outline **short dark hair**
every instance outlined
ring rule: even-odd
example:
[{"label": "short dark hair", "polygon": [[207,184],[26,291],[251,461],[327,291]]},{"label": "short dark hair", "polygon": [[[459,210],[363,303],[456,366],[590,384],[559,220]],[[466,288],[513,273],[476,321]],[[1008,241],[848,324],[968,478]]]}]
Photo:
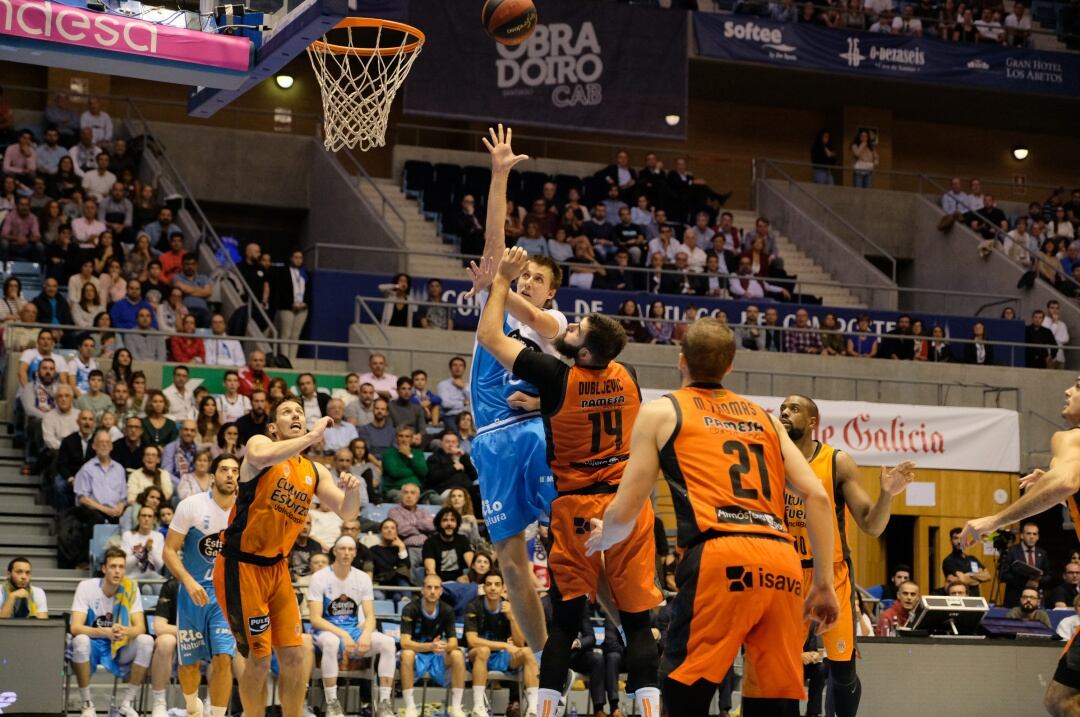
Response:
[{"label": "short dark hair", "polygon": [[415,383],[415,378],[419,375],[423,375],[426,379],[428,375],[427,372],[422,369],[417,369],[411,372],[412,379]]},{"label": "short dark hair", "polygon": [[402,376],[397,379],[396,386],[399,388],[405,384],[412,386],[413,384],[412,378],[408,376]]},{"label": "short dark hair", "polygon": [[298,384],[305,376],[311,378],[313,383],[317,385],[317,381],[312,373],[306,372],[298,375],[296,380]]},{"label": "short dark hair", "polygon": [[223,376],[223,380],[227,378],[231,375],[236,376],[239,380],[239,373],[235,370],[230,369],[225,372]]},{"label": "short dark hair", "polygon": [[895,575],[896,573],[901,571],[906,572],[910,575],[912,571],[911,566],[906,564],[896,564],[893,569],[891,575]]},{"label": "short dark hair", "polygon": [[483,579],[483,583],[486,583],[489,578],[498,577],[502,582],[504,579],[501,573],[498,569],[492,568],[489,572],[484,575]]},{"label": "short dark hair", "polygon": [[110,546],[105,551],[102,562],[103,568],[111,559],[120,558],[126,562],[127,554],[120,546]]},{"label": "short dark hair", "polygon": [[181,370],[181,369],[189,373],[190,376],[190,370],[188,366],[186,365],[181,364],[174,367],[174,375],[177,370]]},{"label": "short dark hair", "polygon": [[465,358],[461,356],[453,356],[448,363],[448,368],[452,366],[455,361],[459,361],[463,364],[467,366],[467,362]]},{"label": "short dark hair", "polygon": [[606,365],[618,356],[628,341],[626,333],[621,324],[615,320],[594,312],[585,317],[589,323],[589,327],[582,338],[582,346],[590,351],[597,365]]},{"label": "short dark hair", "polygon": [[210,467],[210,473],[215,474],[217,469],[224,460],[234,460],[238,465],[241,463],[241,459],[230,453],[223,453],[214,458]]},{"label": "short dark hair", "polygon": [[13,569],[14,565],[23,562],[31,566],[32,567],[31,561],[25,557],[19,556],[10,560],[7,567],[7,571],[10,573]]},{"label": "short dark hair", "polygon": [[554,289],[562,285],[563,273],[561,267],[557,264],[555,260],[547,256],[540,255],[529,257],[528,262],[536,264],[548,269],[552,276],[551,285]]},{"label": "short dark hair", "polygon": [[88,380],[96,377],[104,379],[104,373],[99,369],[92,369],[88,375]]},{"label": "short dark hair", "polygon": [[963,532],[963,529],[960,527],[953,527],[949,532],[950,539],[954,537],[954,536]]}]

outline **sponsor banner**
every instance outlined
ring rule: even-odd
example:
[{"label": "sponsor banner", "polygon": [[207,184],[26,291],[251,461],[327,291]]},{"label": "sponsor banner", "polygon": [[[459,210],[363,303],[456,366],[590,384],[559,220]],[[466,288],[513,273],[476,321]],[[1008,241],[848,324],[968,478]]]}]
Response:
[{"label": "sponsor banner", "polygon": [[[596,312],[615,315],[627,299],[634,299],[642,311],[658,300],[664,305],[664,318],[683,319],[687,305],[695,305],[701,313],[714,316],[725,315],[729,323],[743,323],[746,307],[754,302],[630,292],[560,288],[554,306],[569,315]],[[325,340],[346,340],[347,327],[354,319],[354,306],[341,300],[342,296],[376,297],[382,295],[377,286],[390,280],[387,275],[361,274],[321,271],[314,283],[315,289],[312,335]],[[947,337],[970,338],[975,322],[984,323],[989,340],[1023,343],[1024,339],[1023,321],[917,313],[910,315],[923,321],[925,334],[929,335],[934,326],[942,326]],[[454,309],[452,316],[456,329],[474,329],[480,315],[473,300],[463,298],[472,284],[464,280],[440,279],[443,286],[443,300]],[[805,305],[813,323],[817,327],[827,312],[836,315],[844,334],[854,332],[861,309]],[[867,310],[873,331],[883,334],[894,328],[899,312]],[[1024,358],[1022,348],[993,347],[994,364],[1023,366]],[[799,304],[756,302],[758,308],[776,307],[780,325],[792,326]],[[413,276],[411,299],[426,301],[426,278]],[[377,299],[368,301],[373,313],[380,317],[383,308]],[[956,355],[963,351],[964,344],[954,344],[953,350]],[[366,324],[371,317],[362,316]]]},{"label": "sponsor banner", "polygon": [[[405,112],[482,120],[565,128],[600,127],[609,132],[684,139],[687,113],[687,14],[611,3],[547,0],[539,7],[539,23],[529,39],[516,47],[501,46],[486,34],[480,22],[479,9],[444,0],[410,0],[408,21],[429,34],[405,86]],[[675,114],[683,120],[670,127],[664,119]]]},{"label": "sponsor banner", "polygon": [[[952,407],[846,401],[815,400],[821,413],[820,425],[814,437],[848,453],[861,465],[894,465],[905,459],[911,459],[918,467],[961,470],[1018,472],[1020,459],[1019,420],[1017,412],[1003,409]],[[745,396],[778,417],[782,397]],[[668,390],[643,389],[643,399],[650,400],[663,396]]]},{"label": "sponsor banner", "polygon": [[834,72],[989,89],[1004,92],[1018,92],[1080,96],[1080,55],[968,43],[948,43],[937,39],[833,29],[803,23],[783,23],[743,16],[694,13],[694,28],[700,55],[711,58],[785,66],[796,69]]},{"label": "sponsor banner", "polygon": [[115,52],[244,72],[250,68],[251,42],[247,38],[202,32],[131,18],[121,14],[91,12],[84,9],[54,2],[35,0],[1,0],[0,5],[0,35],[8,35],[36,41],[65,44],[93,50]]}]

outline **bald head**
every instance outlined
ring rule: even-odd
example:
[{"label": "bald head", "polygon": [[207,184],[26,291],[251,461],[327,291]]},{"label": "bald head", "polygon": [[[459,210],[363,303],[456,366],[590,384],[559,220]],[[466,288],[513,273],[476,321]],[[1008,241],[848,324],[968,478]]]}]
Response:
[{"label": "bald head", "polygon": [[731,368],[736,348],[733,331],[722,322],[711,317],[702,317],[691,324],[683,341],[680,363],[692,381],[720,383]]}]

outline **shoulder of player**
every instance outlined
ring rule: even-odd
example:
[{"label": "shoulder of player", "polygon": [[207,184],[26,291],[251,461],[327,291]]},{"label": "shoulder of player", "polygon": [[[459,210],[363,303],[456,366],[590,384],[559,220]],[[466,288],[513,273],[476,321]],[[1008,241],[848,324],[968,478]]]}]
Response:
[{"label": "shoulder of player", "polygon": [[858,464],[850,454],[834,447],[832,447],[835,453],[834,458],[834,462],[836,469],[834,478],[839,482],[857,478]]}]

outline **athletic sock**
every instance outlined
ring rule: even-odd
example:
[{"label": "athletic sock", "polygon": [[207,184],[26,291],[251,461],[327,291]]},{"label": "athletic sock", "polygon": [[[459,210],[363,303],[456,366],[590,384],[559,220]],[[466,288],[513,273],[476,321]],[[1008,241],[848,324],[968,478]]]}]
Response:
[{"label": "athletic sock", "polygon": [[139,689],[139,685],[128,684],[123,695],[120,705],[123,707],[130,707],[134,700]]},{"label": "athletic sock", "polygon": [[325,700],[329,701],[337,699],[337,686],[336,684],[332,686],[324,686],[324,689],[323,689]]},{"label": "athletic sock", "polygon": [[541,688],[538,689],[537,715],[555,715],[562,695],[556,690]]},{"label": "athletic sock", "polygon": [[[537,711],[538,696],[537,694],[538,688],[534,687],[530,688],[526,688],[526,694],[528,707],[531,707],[533,712]],[[531,710],[526,709],[526,713]]]},{"label": "athletic sock", "polygon": [[92,704],[91,695],[91,689],[89,686],[84,688],[79,688],[80,695],[84,703]]},{"label": "athletic sock", "polygon": [[225,717],[227,709],[227,706],[211,706],[210,711],[211,717]]},{"label": "athletic sock", "polygon": [[404,699],[406,708],[415,709],[414,692],[413,687],[408,689],[403,689],[402,692],[403,699]]},{"label": "athletic sock", "polygon": [[379,686],[379,698],[382,702],[390,700],[392,692],[392,687],[386,686]]},{"label": "athletic sock", "polygon": [[474,709],[478,706],[484,705],[485,695],[486,688],[482,685],[479,686],[473,685],[473,699]]},{"label": "athletic sock", "polygon": [[462,703],[464,688],[451,688],[451,700],[452,706],[456,708],[460,708]]},{"label": "athletic sock", "polygon": [[660,713],[659,705],[660,697],[660,690],[656,687],[645,687],[636,689],[635,695],[636,711],[642,717],[659,717]]},{"label": "athletic sock", "polygon": [[188,694],[184,694],[185,703],[187,712],[190,713],[195,711],[198,704],[198,692]]},{"label": "athletic sock", "polygon": [[154,706],[166,704],[166,694],[167,690],[152,690],[152,702]]}]

